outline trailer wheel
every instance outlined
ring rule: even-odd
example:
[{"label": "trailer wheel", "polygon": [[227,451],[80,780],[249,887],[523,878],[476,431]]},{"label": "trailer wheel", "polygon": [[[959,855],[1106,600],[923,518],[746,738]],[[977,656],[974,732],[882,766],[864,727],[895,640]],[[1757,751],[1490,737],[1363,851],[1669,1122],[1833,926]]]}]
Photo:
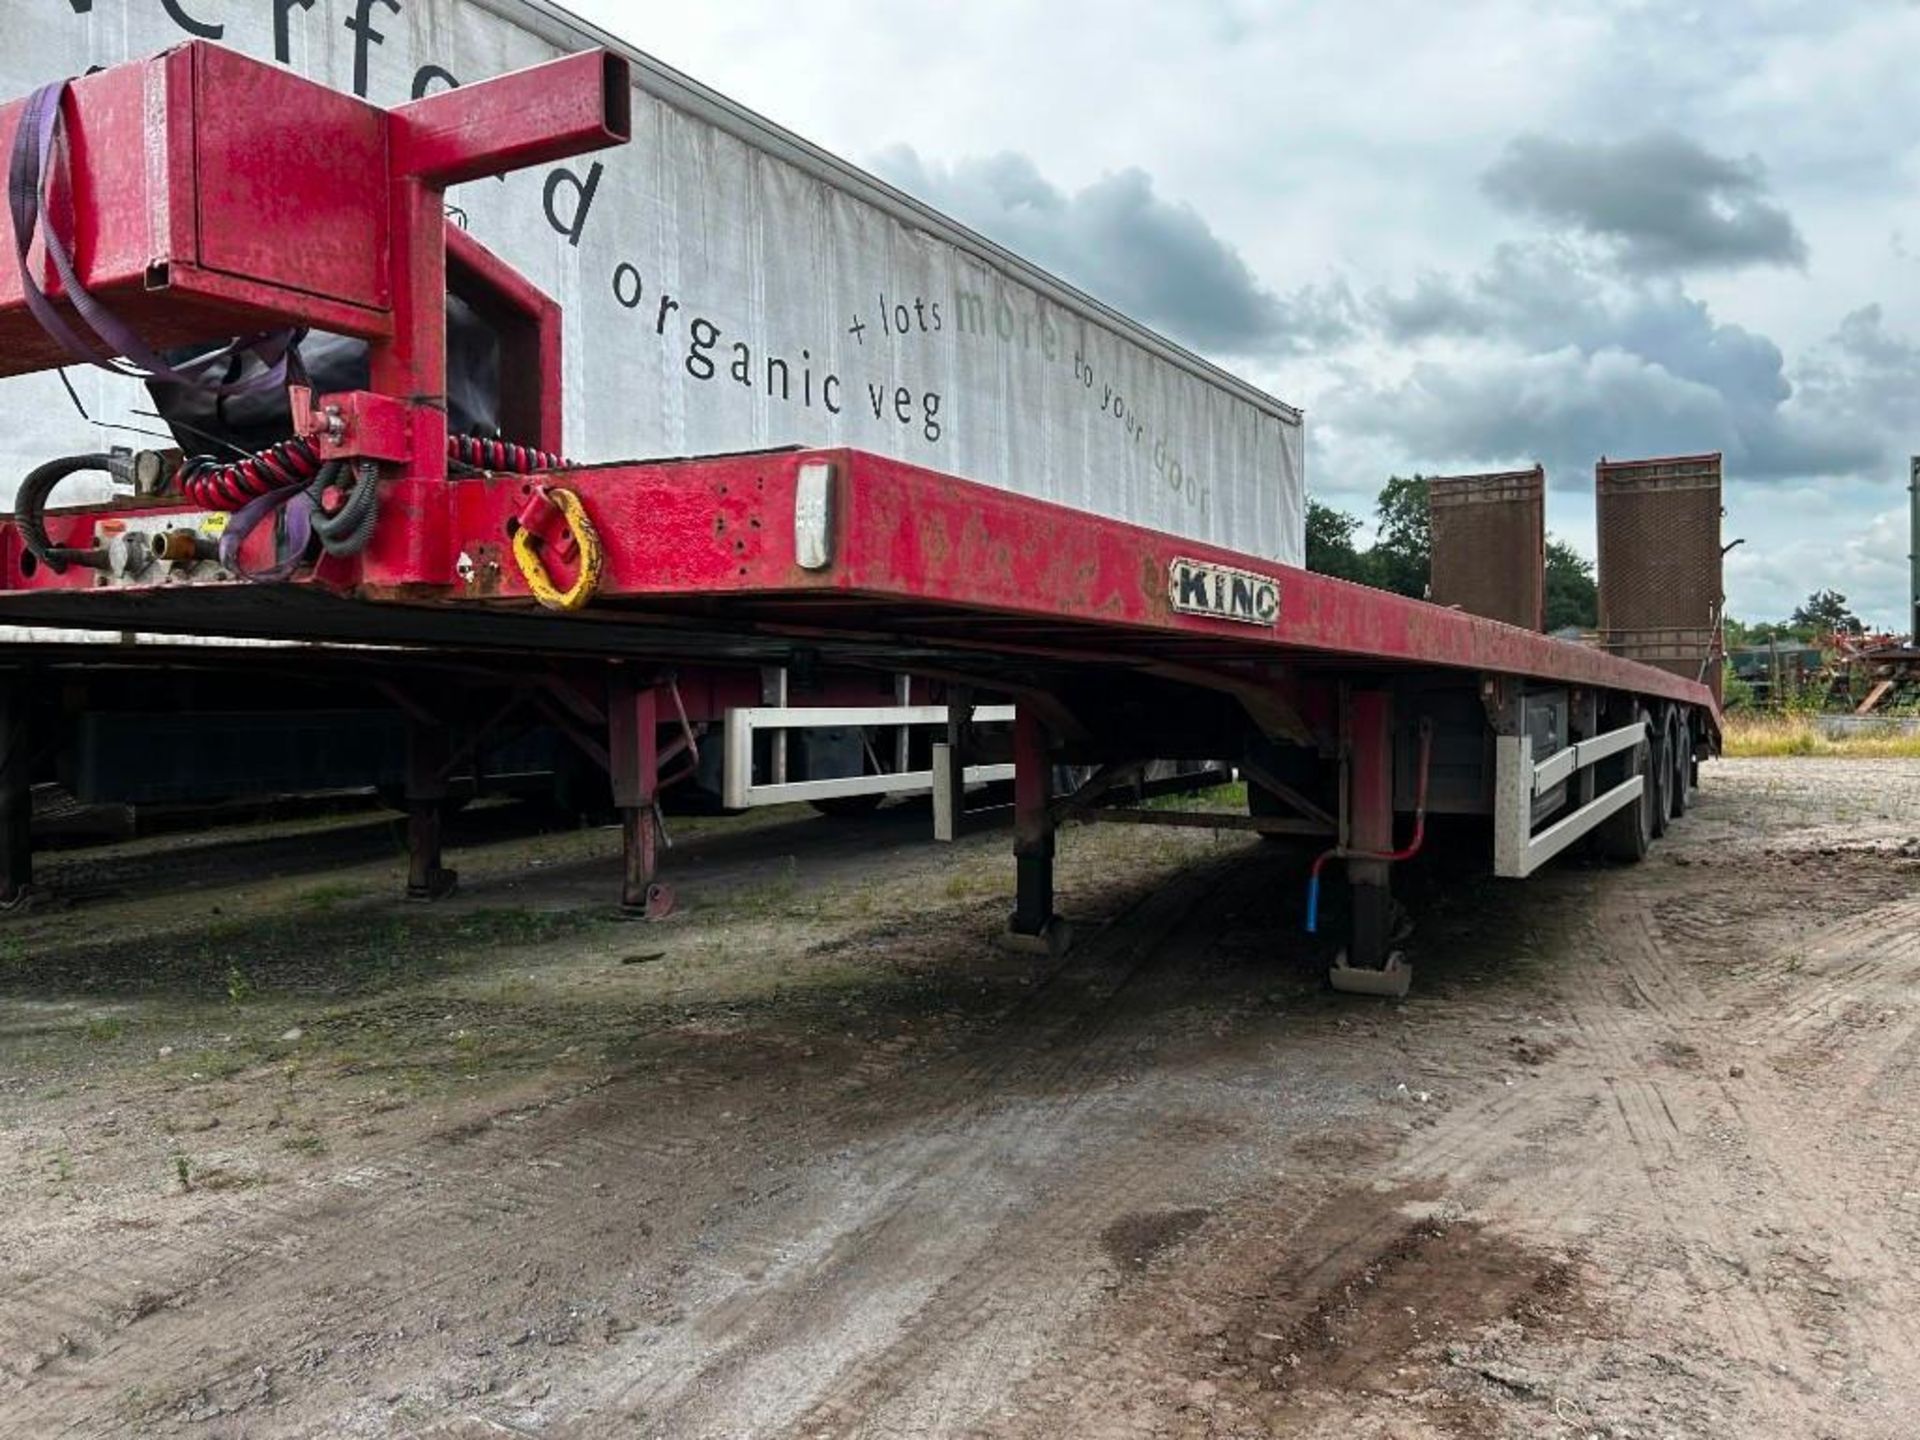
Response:
[{"label": "trailer wheel", "polygon": [[1673,766],[1673,728],[1670,708],[1662,708],[1650,722],[1650,751],[1648,759],[1647,784],[1652,796],[1651,819],[1651,838],[1658,839],[1666,833],[1672,812]]},{"label": "trailer wheel", "polygon": [[[1629,805],[1606,820],[1594,832],[1597,851],[1606,859],[1624,863],[1637,863],[1645,858],[1653,840],[1654,785],[1644,784],[1638,803]],[[1624,752],[1609,781],[1609,788],[1637,774],[1650,783],[1652,779],[1652,720],[1644,710],[1638,715],[1645,735],[1631,750]]]},{"label": "trailer wheel", "polygon": [[1670,814],[1675,821],[1683,818],[1689,806],[1689,789],[1695,778],[1690,729],[1685,713],[1676,708],[1672,713],[1669,749],[1672,772]]}]

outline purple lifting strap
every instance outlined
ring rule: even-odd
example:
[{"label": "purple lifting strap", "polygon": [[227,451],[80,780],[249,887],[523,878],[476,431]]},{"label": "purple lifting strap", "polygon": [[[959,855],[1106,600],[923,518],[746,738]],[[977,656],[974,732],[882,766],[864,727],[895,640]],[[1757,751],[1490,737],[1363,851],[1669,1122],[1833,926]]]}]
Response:
[{"label": "purple lifting strap", "polygon": [[[230,517],[218,543],[219,558],[222,565],[245,580],[261,582],[277,582],[289,578],[302,564],[310,538],[313,501],[305,491],[309,482],[298,481],[255,498]],[[253,530],[284,507],[286,517],[285,558],[259,571],[248,571],[241,567],[239,559],[240,547]]]},{"label": "purple lifting strap", "polygon": [[[89,363],[133,379],[177,383],[224,396],[253,393],[285,386],[297,331],[288,330],[243,337],[182,367],[173,366],[147,344],[141,336],[87,290],[78,277],[63,230],[72,233],[71,214],[57,217],[50,196],[57,161],[65,161],[63,100],[71,82],[62,79],[37,89],[23,107],[12,145],[8,182],[8,198],[24,300],[45,331],[77,362]],[[70,303],[90,336],[77,332],[41,288],[28,256],[37,229]],[[235,383],[214,383],[207,377],[214,368],[250,350],[268,367],[260,374]]]}]

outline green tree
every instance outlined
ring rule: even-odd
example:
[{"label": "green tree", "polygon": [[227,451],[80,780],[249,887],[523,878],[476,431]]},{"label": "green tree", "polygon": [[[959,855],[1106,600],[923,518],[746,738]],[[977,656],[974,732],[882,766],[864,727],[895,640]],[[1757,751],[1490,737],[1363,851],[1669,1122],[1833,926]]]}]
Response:
[{"label": "green tree", "polygon": [[1376,507],[1376,542],[1368,554],[1371,571],[1369,584],[1415,598],[1423,598],[1428,590],[1431,562],[1431,532],[1427,478],[1416,474],[1410,477],[1391,476],[1378,495]]},{"label": "green tree", "polygon": [[1799,623],[1783,620],[1779,621],[1764,621],[1742,626],[1742,644],[1746,646],[1764,646],[1776,640],[1785,645],[1806,644],[1813,640],[1818,627],[1811,623]]},{"label": "green tree", "polygon": [[1857,635],[1864,632],[1864,624],[1847,608],[1845,595],[1830,589],[1822,589],[1811,594],[1806,603],[1796,609],[1788,621],[1789,626],[1809,628],[1819,638],[1837,631]]},{"label": "green tree", "polygon": [[1597,627],[1597,589],[1593,565],[1565,542],[1549,538],[1546,547],[1544,584],[1545,598],[1545,628],[1550,632],[1569,626],[1591,629]]},{"label": "green tree", "polygon": [[1310,571],[1364,583],[1368,581],[1369,568],[1366,558],[1354,541],[1360,524],[1358,518],[1309,498],[1306,519],[1306,566]]}]

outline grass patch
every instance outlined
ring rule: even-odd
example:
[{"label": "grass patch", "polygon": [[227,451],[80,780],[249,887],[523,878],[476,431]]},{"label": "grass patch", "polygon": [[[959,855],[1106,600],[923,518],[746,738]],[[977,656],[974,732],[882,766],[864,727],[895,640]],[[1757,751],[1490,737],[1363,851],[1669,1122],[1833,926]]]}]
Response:
[{"label": "grass patch", "polygon": [[1856,733],[1835,740],[1820,730],[1816,717],[1804,714],[1736,714],[1727,715],[1723,735],[1725,756],[1736,758],[1778,758],[1815,756],[1837,758],[1920,758],[1920,734]]},{"label": "grass patch", "polygon": [[85,1024],[85,1036],[90,1041],[103,1043],[117,1040],[123,1033],[125,1026],[124,1020],[116,1016],[101,1016],[88,1019]]},{"label": "grass patch", "polygon": [[300,894],[295,902],[308,909],[326,911],[341,903],[365,898],[370,893],[368,886],[352,883],[334,882],[316,886]]},{"label": "grass patch", "polygon": [[[1219,784],[1193,791],[1174,791],[1147,797],[1139,803],[1139,808],[1179,812],[1220,810],[1244,814],[1247,807],[1247,787],[1244,781]],[[1120,787],[1116,793],[1123,797],[1128,793],[1126,787]],[[1129,803],[1123,799],[1117,803]]]},{"label": "grass patch", "polygon": [[791,855],[784,857],[779,874],[759,885],[736,890],[722,900],[721,905],[728,913],[741,918],[780,918],[817,913],[822,899],[817,891],[803,891],[799,881],[797,857]]},{"label": "grass patch", "polygon": [[550,945],[579,934],[602,918],[595,909],[547,911],[506,907],[471,911],[422,909],[383,913],[356,906],[336,910],[302,906],[299,912],[225,918],[153,936],[141,947],[80,935],[46,939],[31,967],[13,966],[0,948],[0,990],[109,995],[170,991],[243,1005],[270,997],[303,994],[364,994],[457,971],[500,946]]}]

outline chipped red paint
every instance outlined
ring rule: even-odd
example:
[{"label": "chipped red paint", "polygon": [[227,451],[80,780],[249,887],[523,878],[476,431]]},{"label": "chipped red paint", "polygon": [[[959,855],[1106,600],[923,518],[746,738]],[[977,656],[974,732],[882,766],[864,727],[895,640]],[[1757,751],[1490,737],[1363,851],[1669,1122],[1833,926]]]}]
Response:
[{"label": "chipped red paint", "polygon": [[[1441,667],[1630,691],[1708,707],[1708,688],[1647,666],[1501,623],[1016,495],[859,451],[799,451],[585,468],[550,477],[580,494],[607,550],[597,607],[675,608],[694,602],[730,602],[749,620],[781,602],[833,593],[870,599],[881,614],[841,623],[825,610],[804,622],[822,631],[933,632],[924,613],[963,612],[975,618],[964,630],[938,628],[942,645],[1127,660],[1135,643],[1187,636],[1215,663],[1326,661],[1348,666]],[[510,563],[484,585],[463,585],[456,574],[458,555],[496,554],[536,479],[497,476],[452,482],[408,480],[386,484],[375,542],[357,573],[334,561],[308,582],[372,598],[532,607],[527,585]],[[1270,629],[1172,610],[1166,591],[1168,567],[1179,556],[1272,577],[1281,591],[1279,618]],[[821,571],[802,570],[795,560],[793,520],[797,474],[804,463],[832,464],[838,491],[832,565]],[[6,588],[91,587],[91,574],[23,577],[8,526]],[[92,516],[55,520],[55,538],[83,546],[92,540]],[[1003,622],[1055,621],[1063,628],[1038,640]],[[257,536],[248,562],[270,559]],[[1178,662],[1182,649],[1161,647],[1154,653]]]}]

